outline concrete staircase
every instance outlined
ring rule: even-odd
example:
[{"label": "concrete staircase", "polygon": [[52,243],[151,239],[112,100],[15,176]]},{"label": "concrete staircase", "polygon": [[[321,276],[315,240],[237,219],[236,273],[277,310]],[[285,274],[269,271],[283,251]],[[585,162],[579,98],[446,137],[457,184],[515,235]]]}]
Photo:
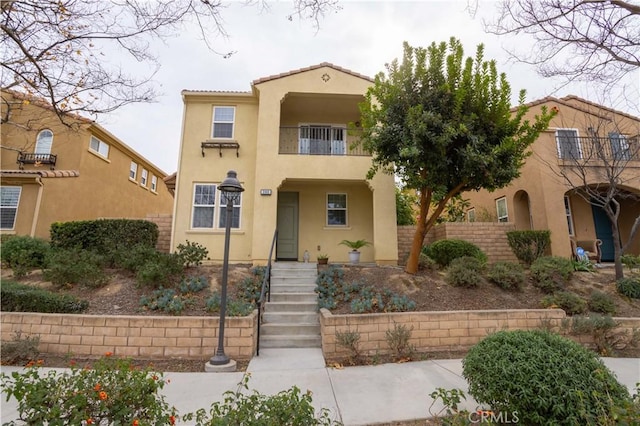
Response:
[{"label": "concrete staircase", "polygon": [[317,295],[314,291],[316,286],[317,268],[315,263],[277,262],[272,265],[271,276],[271,301],[266,303],[260,333],[260,348],[317,348],[321,347],[320,329],[318,311]]}]

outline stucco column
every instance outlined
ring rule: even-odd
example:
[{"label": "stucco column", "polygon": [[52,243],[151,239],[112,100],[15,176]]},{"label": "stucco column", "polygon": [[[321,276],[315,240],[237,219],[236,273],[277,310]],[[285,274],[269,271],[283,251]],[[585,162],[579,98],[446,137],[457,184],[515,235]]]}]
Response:
[{"label": "stucco column", "polygon": [[385,175],[377,174],[370,183],[373,194],[373,217],[374,237],[373,241],[374,249],[374,257],[377,264],[386,264],[397,265],[398,261],[397,227],[396,220],[395,194],[394,180]]}]

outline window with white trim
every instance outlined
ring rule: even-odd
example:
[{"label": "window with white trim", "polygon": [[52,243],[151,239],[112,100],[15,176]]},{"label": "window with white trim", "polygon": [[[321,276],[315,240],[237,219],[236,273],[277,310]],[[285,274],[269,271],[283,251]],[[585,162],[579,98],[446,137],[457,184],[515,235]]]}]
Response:
[{"label": "window with white trim", "polygon": [[136,180],[137,172],[138,165],[133,160],[130,165],[129,179]]},{"label": "window with white trim", "polygon": [[[198,183],[194,185],[194,192],[191,229],[224,229],[226,225],[226,206],[227,200],[221,191],[217,191],[217,184],[212,184]],[[241,225],[241,210],[242,194],[234,203],[233,208],[231,228],[239,229]]]},{"label": "window with white trim", "polygon": [[508,216],[507,201],[505,197],[501,197],[503,198],[496,199],[496,205],[498,222],[508,222]]},{"label": "window with white trim", "polygon": [[577,129],[556,129],[556,139],[559,158],[567,160],[574,160],[582,158],[582,151]]},{"label": "window with white trim", "polygon": [[148,172],[147,170],[143,168],[141,174],[141,180],[140,185],[146,187],[147,185],[148,176]]},{"label": "window with white trim", "polygon": [[151,190],[155,192],[157,191],[157,177],[154,175],[152,175],[151,178]]},{"label": "window with white trim", "polygon": [[35,148],[34,153],[37,154],[50,154],[51,152],[53,137],[53,132],[48,129],[43,130],[37,135]]},{"label": "window with white trim", "polygon": [[475,208],[470,208],[467,212],[467,218],[468,222],[475,222],[476,220],[476,215]]},{"label": "window with white trim", "polygon": [[17,211],[22,188],[19,186],[0,186],[0,229],[7,230],[13,230],[15,227],[15,223],[17,215]]},{"label": "window with white trim", "polygon": [[109,145],[94,136],[91,136],[90,143],[90,149],[93,151],[106,158],[108,158],[109,150]]},{"label": "window with white trim", "polygon": [[569,235],[572,236],[574,235],[574,228],[571,209],[570,202],[570,200],[568,196],[564,196],[564,200],[565,212],[567,220],[568,228]]},{"label": "window with white trim", "polygon": [[328,193],[327,196],[326,206],[327,218],[326,224],[329,226],[347,226],[347,194],[343,193]]},{"label": "window with white trim", "polygon": [[214,106],[212,137],[216,139],[220,138],[225,139],[233,139],[234,133],[235,107],[227,106]]}]

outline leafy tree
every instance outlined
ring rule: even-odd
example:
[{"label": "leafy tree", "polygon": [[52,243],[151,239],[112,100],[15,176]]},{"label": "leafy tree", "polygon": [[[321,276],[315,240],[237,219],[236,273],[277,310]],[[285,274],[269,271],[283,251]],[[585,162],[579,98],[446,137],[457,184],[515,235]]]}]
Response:
[{"label": "leafy tree", "polygon": [[403,226],[404,225],[415,225],[415,206],[417,206],[417,197],[404,191],[397,187],[395,189],[396,203],[397,225]]},{"label": "leafy tree", "polygon": [[373,163],[367,178],[371,178],[379,171],[397,174],[407,188],[416,190],[420,195],[420,215],[406,268],[409,273],[417,272],[419,255],[426,233],[432,227],[451,199],[464,191],[484,189],[492,190],[503,187],[519,175],[519,170],[528,154],[528,147],[547,126],[552,116],[545,108],[533,123],[523,119],[528,110],[524,102],[525,92],[521,90],[519,105],[512,112],[510,102],[511,90],[504,74],[498,74],[495,61],[484,61],[484,46],[478,45],[475,58],[465,58],[461,42],[453,37],[448,43],[432,44],[427,48],[414,48],[405,42],[402,62],[395,60],[386,66],[386,71],[378,74],[360,106],[363,126],[361,142],[367,150],[373,153]]},{"label": "leafy tree", "polygon": [[486,29],[493,34],[510,36],[522,33],[529,34],[535,39],[535,43],[526,45],[526,50],[509,52],[515,57],[526,63],[535,65],[544,77],[558,76],[573,80],[578,79],[593,81],[614,83],[629,73],[637,71],[640,64],[640,3],[621,0],[503,0],[497,20],[487,24]]},{"label": "leafy tree", "polygon": [[[91,115],[110,112],[129,103],[152,101],[156,96],[152,78],[161,64],[148,45],[153,40],[164,40],[181,32],[186,25],[199,30],[200,36],[213,52],[211,38],[225,33],[220,12],[225,6],[221,0],[12,0],[1,2],[0,38],[2,46],[2,69],[0,84],[1,90],[13,89],[47,101],[61,120],[67,124],[70,113],[85,113]],[[293,13],[289,15],[314,20],[317,28],[319,19],[325,11],[337,8],[337,0],[293,0]],[[150,71],[135,74],[122,69],[121,63],[125,58],[132,59]],[[2,124],[10,122],[12,104],[3,98],[6,107],[1,120]],[[266,5],[266,0],[249,0],[250,4]],[[234,52],[223,54],[229,57]]]}]

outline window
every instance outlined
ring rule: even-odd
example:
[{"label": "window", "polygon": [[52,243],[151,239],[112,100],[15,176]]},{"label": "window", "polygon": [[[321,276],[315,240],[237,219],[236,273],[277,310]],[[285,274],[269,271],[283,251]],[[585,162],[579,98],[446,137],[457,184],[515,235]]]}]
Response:
[{"label": "window", "polygon": [[93,136],[92,135],[90,142],[90,149],[95,152],[106,158],[108,158],[109,149],[109,145],[105,143],[97,138]]},{"label": "window", "polygon": [[151,190],[155,192],[157,191],[157,177],[154,175],[152,175],[151,180]]},{"label": "window", "polygon": [[298,153],[303,154],[330,155],[346,155],[346,128],[340,127],[333,127],[329,125],[300,125],[299,146]]},{"label": "window", "polygon": [[138,167],[137,163],[136,163],[132,161],[130,167],[129,179],[136,180],[137,172],[137,167]]},{"label": "window", "polygon": [[148,172],[146,169],[142,169],[141,176],[141,180],[140,184],[145,187],[147,186]]},{"label": "window", "polygon": [[[231,228],[240,228],[240,214],[241,198],[241,193],[238,193],[237,200],[234,200],[232,216],[231,224]],[[219,228],[226,228],[226,214],[227,198],[224,193],[220,192]]]},{"label": "window", "polygon": [[234,124],[235,112],[235,107],[214,107],[213,130],[213,138],[219,138],[232,139],[233,137]]},{"label": "window", "polygon": [[565,212],[567,220],[569,235],[572,236],[574,235],[574,229],[571,210],[569,197],[565,196],[564,199]]},{"label": "window", "polygon": [[503,197],[496,200],[496,205],[498,222],[508,222],[508,217],[507,202],[505,197]]},{"label": "window", "polygon": [[582,159],[582,153],[577,130],[575,129],[556,129],[556,139],[559,158],[569,160]]},{"label": "window", "polygon": [[467,211],[467,216],[468,222],[475,222],[476,220],[475,208],[472,208]]},{"label": "window", "polygon": [[14,229],[17,212],[21,191],[21,187],[7,186],[2,186],[0,189],[0,229],[6,230],[10,230]]},{"label": "window", "polygon": [[[217,191],[217,184],[195,184],[194,191],[194,197],[192,217],[192,228],[224,229],[226,225],[226,209],[227,199],[221,191]],[[232,222],[230,227],[239,229],[241,224],[241,204],[242,194],[233,205]],[[221,206],[217,210],[216,206]],[[217,223],[217,227],[213,226]]]},{"label": "window", "polygon": [[347,226],[347,194],[327,194],[327,225],[332,226]]},{"label": "window", "polygon": [[52,145],[53,138],[53,134],[51,130],[45,129],[40,132],[37,137],[36,142],[35,149],[34,153],[39,154],[50,154]]},{"label": "window", "polygon": [[614,160],[630,160],[629,144],[628,143],[625,136],[617,132],[610,132],[608,136],[611,144],[611,149],[612,155]]}]

